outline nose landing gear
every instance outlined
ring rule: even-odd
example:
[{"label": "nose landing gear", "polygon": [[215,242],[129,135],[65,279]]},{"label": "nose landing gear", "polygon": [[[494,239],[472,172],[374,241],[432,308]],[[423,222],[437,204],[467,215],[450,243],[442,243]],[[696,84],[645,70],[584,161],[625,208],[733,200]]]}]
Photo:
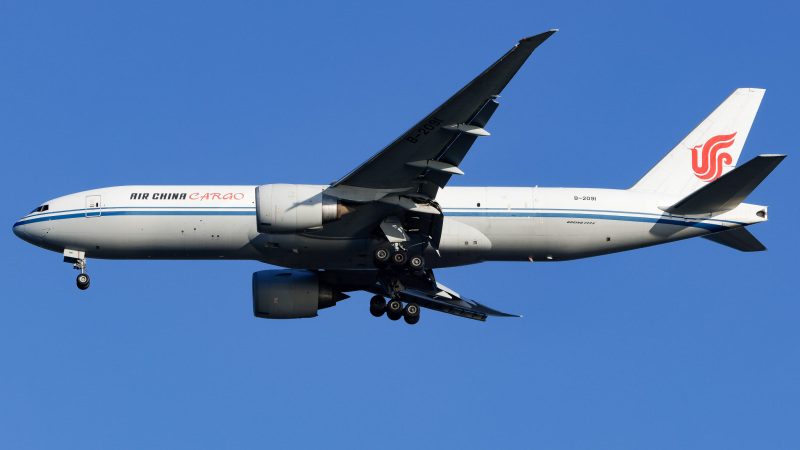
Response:
[{"label": "nose landing gear", "polygon": [[77,287],[81,290],[87,290],[90,284],[90,279],[86,272],[86,261],[84,252],[66,249],[64,251],[64,262],[73,263],[73,268],[82,271],[77,277],[76,280]]}]

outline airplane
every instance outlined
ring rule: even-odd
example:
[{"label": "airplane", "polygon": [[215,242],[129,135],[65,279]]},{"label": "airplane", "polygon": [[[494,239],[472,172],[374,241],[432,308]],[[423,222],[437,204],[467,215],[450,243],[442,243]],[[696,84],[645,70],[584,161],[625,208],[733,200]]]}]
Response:
[{"label": "airplane", "polygon": [[490,316],[513,317],[466,297],[436,281],[434,269],[495,261],[564,261],[636,249],[699,236],[740,251],[761,251],[766,249],[745,227],[767,220],[767,207],[742,202],[787,155],[762,154],[737,167],[737,162],[765,91],[751,88],[737,89],[630,189],[511,187],[445,187],[452,176],[464,175],[458,167],[476,140],[490,135],[485,128],[499,104],[499,95],[535,49],[558,30],[552,30],[523,39],[471,82],[374,156],[330,185],[270,184],[255,186],[119,186],[80,192],[47,201],[12,225],[14,234],[31,244],[63,254],[64,260],[80,271],[76,283],[81,290],[88,289],[87,259],[220,259],[257,260],[283,269],[256,271],[252,277],[253,312],[255,317],[275,319],[308,318],[348,297],[347,292],[364,291],[373,294],[369,307],[372,315],[416,324],[422,307],[483,322]]}]

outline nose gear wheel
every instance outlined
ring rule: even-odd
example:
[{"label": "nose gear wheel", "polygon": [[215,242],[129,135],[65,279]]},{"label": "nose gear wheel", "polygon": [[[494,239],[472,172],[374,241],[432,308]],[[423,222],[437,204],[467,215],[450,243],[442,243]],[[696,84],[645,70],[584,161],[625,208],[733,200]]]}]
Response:
[{"label": "nose gear wheel", "polygon": [[88,275],[84,273],[82,273],[77,276],[76,283],[78,288],[82,290],[86,290],[89,286],[90,284],[90,280]]}]

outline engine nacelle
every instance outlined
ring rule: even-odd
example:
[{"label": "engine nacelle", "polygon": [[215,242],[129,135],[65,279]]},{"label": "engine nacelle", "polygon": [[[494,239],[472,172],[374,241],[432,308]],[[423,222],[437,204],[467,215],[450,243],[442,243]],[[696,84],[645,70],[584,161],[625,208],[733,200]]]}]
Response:
[{"label": "engine nacelle", "polygon": [[285,184],[269,184],[256,187],[256,200],[257,230],[261,233],[292,233],[320,227],[324,224],[338,219],[351,210],[342,205],[338,199],[322,193],[324,186]]},{"label": "engine nacelle", "polygon": [[321,282],[316,274],[312,272],[299,270],[266,270],[253,273],[253,307],[255,316],[261,318],[279,319],[306,318],[317,316],[317,311],[334,305],[338,301],[349,297],[335,290],[330,285]]}]

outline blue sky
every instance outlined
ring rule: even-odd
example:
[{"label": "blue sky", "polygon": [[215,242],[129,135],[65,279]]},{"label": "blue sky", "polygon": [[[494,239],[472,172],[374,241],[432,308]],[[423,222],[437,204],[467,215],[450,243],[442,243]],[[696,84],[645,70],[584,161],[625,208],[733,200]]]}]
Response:
[{"label": "blue sky", "polygon": [[[0,446],[4,448],[378,448],[800,448],[800,344],[797,263],[797,125],[800,7],[790,2],[404,2],[400,3],[134,2],[10,2],[0,4],[0,134],[5,258],[0,323]],[[747,201],[770,206],[770,221],[751,230],[770,250],[748,255],[699,239],[604,257],[561,263],[494,263],[437,271],[438,281],[496,308],[525,316],[477,323],[426,310],[415,327],[370,316],[367,294],[358,294],[309,320],[271,321],[253,318],[249,277],[266,266],[256,262],[182,261],[88,261],[93,286],[83,293],[74,286],[75,273],[58,255],[26,244],[11,233],[11,224],[43,201],[77,191],[124,184],[205,184],[328,183],[349,172],[458,90],[523,37],[554,28],[562,30],[541,46],[509,85],[488,128],[492,135],[474,145],[453,185],[629,187],[738,86],[768,90],[742,155],[743,161],[763,152],[790,155]]]}]

